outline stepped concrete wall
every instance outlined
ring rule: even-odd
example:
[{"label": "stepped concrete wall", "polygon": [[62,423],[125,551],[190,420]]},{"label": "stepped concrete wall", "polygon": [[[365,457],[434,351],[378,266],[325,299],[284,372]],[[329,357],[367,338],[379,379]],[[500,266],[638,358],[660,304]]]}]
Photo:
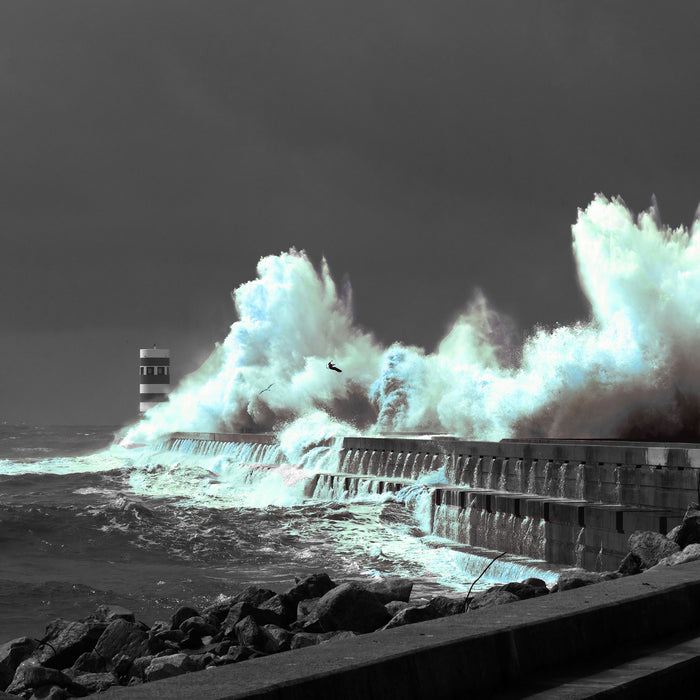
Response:
[{"label": "stepped concrete wall", "polygon": [[[637,530],[653,530],[664,534],[680,523],[688,503],[700,500],[700,444],[625,443],[605,441],[560,440],[506,441],[498,442],[466,441],[451,437],[347,437],[342,440],[335,471],[315,475],[306,494],[373,492],[395,491],[433,475],[430,485],[425,485],[432,497],[431,532],[467,545],[496,549],[543,559],[554,564],[578,566],[591,570],[615,569],[626,553],[629,535]],[[267,445],[275,443],[274,434],[173,433],[170,445],[178,438],[205,442],[255,442]]]}]

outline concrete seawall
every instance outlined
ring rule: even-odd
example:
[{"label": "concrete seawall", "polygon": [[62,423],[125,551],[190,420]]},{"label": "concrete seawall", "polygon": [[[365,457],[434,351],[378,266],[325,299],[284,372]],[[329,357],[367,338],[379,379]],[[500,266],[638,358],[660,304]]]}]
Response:
[{"label": "concrete seawall", "polygon": [[[698,500],[700,473],[700,444],[623,443],[608,441],[466,441],[447,436],[405,437],[345,437],[340,445],[327,445],[338,453],[335,460],[327,460],[308,486],[308,495],[394,491],[429,478],[432,502],[431,533],[468,545],[508,551],[557,564],[596,570],[615,569],[626,552],[629,535],[636,530],[651,530],[665,534],[679,523],[688,504]],[[179,433],[171,435],[168,444],[176,446],[187,442],[190,449],[220,443],[256,443],[270,447],[276,441],[273,435],[202,433]]]}]

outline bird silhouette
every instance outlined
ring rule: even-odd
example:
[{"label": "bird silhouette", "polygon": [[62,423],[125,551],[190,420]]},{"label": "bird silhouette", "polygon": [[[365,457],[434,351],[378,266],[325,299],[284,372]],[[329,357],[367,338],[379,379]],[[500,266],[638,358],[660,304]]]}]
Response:
[{"label": "bird silhouette", "polygon": [[333,362],[329,361],[327,365],[328,368],[337,372],[341,372],[343,371],[333,364]]},{"label": "bird silhouette", "polygon": [[271,383],[269,386],[264,389],[260,391],[258,395],[260,395],[265,392],[269,390],[274,384],[275,383]]}]

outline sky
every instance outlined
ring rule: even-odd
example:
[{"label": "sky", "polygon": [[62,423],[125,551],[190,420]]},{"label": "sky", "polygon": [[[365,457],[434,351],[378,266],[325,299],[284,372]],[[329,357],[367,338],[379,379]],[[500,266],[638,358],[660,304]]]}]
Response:
[{"label": "sky", "polygon": [[694,3],[455,0],[252,1],[7,1],[0,8],[0,420],[51,423],[125,424],[137,418],[139,347],[170,347],[174,383],[202,364],[236,319],[230,291],[254,277],[259,258],[296,248],[318,263],[325,257],[336,282],[351,282],[356,323],[387,345],[395,340],[432,350],[478,290],[526,336],[537,326],[551,327],[590,317],[590,308],[577,280],[570,229],[596,193],[620,197],[638,213],[656,196],[664,223],[690,226],[700,201],[700,46],[697,41],[700,7]]}]

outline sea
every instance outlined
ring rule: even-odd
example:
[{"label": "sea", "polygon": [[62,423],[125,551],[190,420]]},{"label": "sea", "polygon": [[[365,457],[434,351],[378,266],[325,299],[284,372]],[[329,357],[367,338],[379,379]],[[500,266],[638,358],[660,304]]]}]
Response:
[{"label": "sea", "polygon": [[[0,423],[0,644],[20,636],[41,637],[48,623],[57,618],[75,620],[93,613],[101,603],[125,605],[147,624],[169,618],[180,605],[204,606],[253,584],[281,592],[292,586],[295,577],[325,570],[335,581],[372,580],[387,576],[404,576],[414,580],[413,598],[465,594],[490,561],[486,553],[465,551],[428,535],[426,523],[427,489],[418,487],[394,494],[361,494],[350,500],[305,495],[304,488],[312,464],[278,464],[272,467],[238,459],[178,453],[156,445],[127,449],[114,440],[121,426],[43,426]],[[519,580],[535,574],[553,584],[557,573],[511,561],[508,565],[493,566],[478,580],[475,591],[506,580]]]}]

